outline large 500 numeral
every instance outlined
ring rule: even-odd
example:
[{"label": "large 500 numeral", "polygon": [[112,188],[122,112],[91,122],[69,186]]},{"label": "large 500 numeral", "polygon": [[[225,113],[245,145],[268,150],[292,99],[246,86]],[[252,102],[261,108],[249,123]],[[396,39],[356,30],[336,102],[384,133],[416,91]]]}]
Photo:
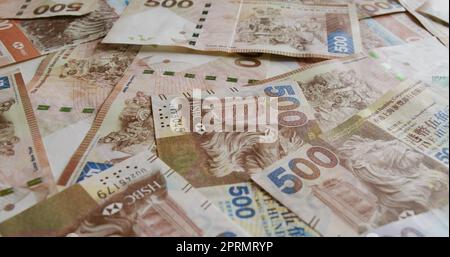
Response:
[{"label": "large 500 numeral", "polygon": [[[320,177],[320,170],[318,166],[326,168],[331,168],[336,167],[339,163],[338,159],[334,153],[327,149],[322,147],[315,146],[308,149],[307,153],[308,159],[302,158],[296,158],[291,160],[288,165],[291,171],[297,175],[287,174],[282,175],[287,171],[283,167],[279,167],[268,175],[268,178],[285,194],[293,194],[298,192],[302,189],[303,185],[302,179],[307,180],[314,180]],[[326,160],[316,157],[319,152]],[[303,168],[299,168],[300,164]]]},{"label": "large 500 numeral", "polygon": [[284,112],[279,112],[278,119],[279,124],[286,127],[299,127],[305,125],[308,121],[307,116],[302,112],[296,110],[300,105],[300,101],[295,97],[285,96],[286,94],[291,96],[295,95],[295,91],[291,86],[287,85],[268,87],[264,90],[267,96],[272,97],[279,97],[278,100],[278,110],[282,111]]},{"label": "large 500 numeral", "polygon": [[64,4],[56,4],[51,6],[49,5],[43,5],[36,8],[33,12],[36,15],[41,15],[49,11],[55,13],[61,12],[61,11],[65,10],[69,12],[73,12],[78,11],[82,8],[83,4],[84,3],[73,3],[68,5]]},{"label": "large 500 numeral", "polygon": [[194,4],[192,0],[183,0],[178,2],[177,0],[165,0],[161,3],[160,1],[151,0],[147,0],[145,4],[144,5],[148,7],[156,7],[161,5],[163,7],[167,8],[171,8],[175,6],[175,5],[179,8],[188,8],[192,6]]}]

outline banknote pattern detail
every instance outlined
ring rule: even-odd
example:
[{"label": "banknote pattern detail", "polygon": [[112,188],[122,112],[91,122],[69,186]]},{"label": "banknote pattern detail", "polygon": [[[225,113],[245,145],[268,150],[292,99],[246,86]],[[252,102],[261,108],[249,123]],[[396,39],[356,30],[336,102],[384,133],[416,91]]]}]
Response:
[{"label": "banknote pattern detail", "polygon": [[0,18],[5,19],[25,19],[58,16],[78,16],[87,14],[95,10],[99,0],[89,1],[84,0],[70,1],[61,1],[55,0],[51,1],[37,0],[26,0],[12,1],[2,0],[0,3]]},{"label": "banknote pattern detail", "polygon": [[[121,19],[116,23],[103,42],[110,43],[123,43],[145,45],[155,44],[173,46],[181,46],[200,50],[232,52],[258,52],[271,53],[296,57],[310,57],[329,58],[347,56],[361,51],[361,43],[355,5],[305,5],[299,2],[249,0],[212,2],[204,0],[184,1],[161,2],[157,1],[134,1],[128,6]],[[124,33],[123,27],[132,26],[137,30]],[[168,12],[168,16],[156,19],[161,12]],[[155,25],[143,28],[142,24],[150,22]],[[170,19],[170,25],[163,25],[165,19]],[[165,28],[164,33],[159,25]],[[223,24],[223,20],[230,21]]]},{"label": "banknote pattern detail", "polygon": [[0,177],[0,220],[4,220],[18,213],[42,200],[47,196],[56,191],[55,184],[52,177],[46,153],[26,89],[21,74],[16,71],[0,74]]},{"label": "banknote pattern detail", "polygon": [[108,5],[104,0],[99,0],[94,11],[86,15],[79,17],[61,17],[45,18],[29,20],[0,20],[0,53],[0,67],[14,63],[32,59],[39,56],[61,50],[69,46],[73,46],[103,37],[112,26],[114,22],[118,17],[113,8]]}]

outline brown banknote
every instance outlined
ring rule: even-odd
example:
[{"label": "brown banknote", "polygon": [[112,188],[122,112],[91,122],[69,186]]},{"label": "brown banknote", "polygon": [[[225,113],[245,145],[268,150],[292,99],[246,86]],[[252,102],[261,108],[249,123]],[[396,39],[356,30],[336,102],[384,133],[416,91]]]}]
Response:
[{"label": "brown banknote", "polygon": [[18,71],[13,71],[7,72],[1,71],[0,78],[0,220],[2,221],[41,201],[56,190],[56,187],[52,177],[50,167],[28,94],[21,75]]},{"label": "brown banknote", "polygon": [[428,31],[439,39],[445,46],[449,47],[449,28],[448,24],[443,23],[432,18],[428,16],[418,12],[418,9],[428,1],[426,0],[400,0],[400,3],[404,6],[406,10],[414,16]]},{"label": "brown banknote", "polygon": [[320,234],[326,236],[353,236],[362,234],[402,218],[415,215],[448,205],[449,180],[448,173],[448,99],[434,93],[422,82],[408,80],[386,94],[378,101],[328,133],[302,146],[295,152],[261,172],[253,175],[253,180],[300,217],[307,222]]},{"label": "brown banknote", "polygon": [[98,0],[74,0],[70,1],[64,0],[16,0],[12,1],[8,0],[0,0],[0,19],[28,19],[58,16],[79,16],[87,14],[94,11],[98,6]]},{"label": "brown banknote", "polygon": [[180,94],[180,92],[191,92],[193,88],[208,89],[238,88],[244,85],[301,67],[297,61],[289,58],[249,54],[244,55],[236,54],[231,55],[221,53],[203,54],[193,51],[185,52],[179,49],[169,49],[162,47],[143,47],[127,73],[119,83],[103,105],[86,137],[69,162],[59,180],[59,184],[64,185],[71,184],[97,173],[138,153],[154,144],[154,132],[153,117],[150,100],[151,96]]},{"label": "brown banknote", "polygon": [[399,4],[397,0],[278,0],[276,1],[289,3],[290,2],[295,2],[303,4],[315,5],[340,4],[354,4],[357,8],[359,20],[360,19],[388,14],[403,12],[406,10]]},{"label": "brown banknote", "polygon": [[125,44],[181,46],[206,51],[245,52],[260,52],[299,57],[335,58],[350,55],[361,51],[361,44],[356,7],[352,4],[306,5],[298,1],[236,0],[213,1],[207,0],[137,0],[132,1],[103,41],[107,43],[121,43]]},{"label": "brown banknote", "polygon": [[350,57],[313,64],[260,82],[265,83],[268,81],[278,81],[288,79],[295,81],[301,89],[310,106],[313,108],[315,118],[322,131],[329,131],[355,114],[364,109],[374,102],[386,92],[396,86],[402,78],[398,78],[366,54],[359,54]]},{"label": "brown banknote", "polygon": [[375,48],[392,46],[396,45],[400,45],[411,42],[433,37],[433,36],[418,23],[413,16],[408,13],[394,13],[396,14],[386,15],[360,20],[361,37],[364,50],[368,51]]},{"label": "brown banknote", "polygon": [[57,51],[69,46],[77,45],[81,43],[91,41],[105,36],[113,23],[118,17],[113,8],[108,5],[104,0],[100,0],[97,9],[90,14],[80,17],[67,17],[69,16],[27,20],[0,20],[0,67],[17,62],[28,60],[46,54]]},{"label": "brown banknote", "polygon": [[119,236],[143,236],[147,237],[156,236],[162,237],[177,236],[246,236],[247,234],[230,220],[216,207],[178,174],[155,156],[149,152],[145,152],[106,171],[100,175],[86,180],[67,189],[43,202],[0,224],[0,236],[59,236],[82,237]]},{"label": "brown banknote", "polygon": [[27,85],[34,111],[47,149],[54,174],[58,177],[70,157],[83,139],[97,113],[104,102],[125,73],[137,54],[139,48],[135,46],[121,45],[102,45],[97,40],[60,51],[50,55],[43,60],[32,80]]},{"label": "brown banknote", "polygon": [[[313,58],[301,59],[258,53],[245,53],[229,54],[221,52],[205,52],[178,47],[168,47],[152,45],[153,46],[142,46],[135,60],[130,68],[130,75],[154,75],[174,77],[179,77],[191,79],[199,79],[210,81],[212,87],[219,83],[225,83],[225,86],[241,86],[254,83],[260,80],[265,79],[317,62],[323,61],[323,59]],[[167,89],[161,92],[169,94],[177,93],[177,91]]]},{"label": "brown banknote", "polygon": [[304,3],[313,4],[325,4],[336,3],[340,4],[351,3],[355,4],[358,10],[358,15],[360,19],[377,16],[395,13],[406,11],[398,2],[397,0],[298,0]]}]

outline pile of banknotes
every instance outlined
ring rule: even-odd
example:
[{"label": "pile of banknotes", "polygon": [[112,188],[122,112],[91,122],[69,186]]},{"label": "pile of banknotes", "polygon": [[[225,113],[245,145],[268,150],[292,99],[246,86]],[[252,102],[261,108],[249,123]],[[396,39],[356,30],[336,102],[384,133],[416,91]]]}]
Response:
[{"label": "pile of banknotes", "polygon": [[63,0],[0,0],[0,236],[215,236],[300,237],[335,236],[449,236],[449,2],[445,0]]}]

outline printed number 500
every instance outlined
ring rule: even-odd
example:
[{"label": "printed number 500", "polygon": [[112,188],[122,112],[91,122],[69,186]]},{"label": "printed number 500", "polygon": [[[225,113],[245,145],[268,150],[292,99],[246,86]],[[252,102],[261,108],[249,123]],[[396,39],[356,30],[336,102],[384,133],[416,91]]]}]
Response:
[{"label": "printed number 500", "polygon": [[147,0],[145,4],[144,5],[148,7],[156,7],[160,5],[163,7],[168,8],[173,8],[176,4],[178,8],[187,8],[191,7],[194,3],[190,0],[183,0],[179,2],[176,0],[164,0],[161,4],[159,1],[151,0]]},{"label": "printed number 500", "polygon": [[[281,166],[266,176],[285,194],[294,194],[298,192],[302,189],[303,185],[302,179],[305,180],[314,180],[320,177],[321,173],[319,167],[329,168],[328,169],[336,167],[339,163],[337,156],[331,151],[323,147],[313,146],[305,152],[309,159],[301,158],[295,158],[290,161],[288,165],[290,169],[295,175],[291,174],[282,174],[288,171]],[[300,163],[304,168],[299,168]],[[307,170],[303,169],[307,167]]]},{"label": "printed number 500", "polygon": [[346,37],[342,36],[335,36],[333,42],[334,40],[334,49],[336,52],[347,53],[349,52],[348,44],[347,39]]}]

